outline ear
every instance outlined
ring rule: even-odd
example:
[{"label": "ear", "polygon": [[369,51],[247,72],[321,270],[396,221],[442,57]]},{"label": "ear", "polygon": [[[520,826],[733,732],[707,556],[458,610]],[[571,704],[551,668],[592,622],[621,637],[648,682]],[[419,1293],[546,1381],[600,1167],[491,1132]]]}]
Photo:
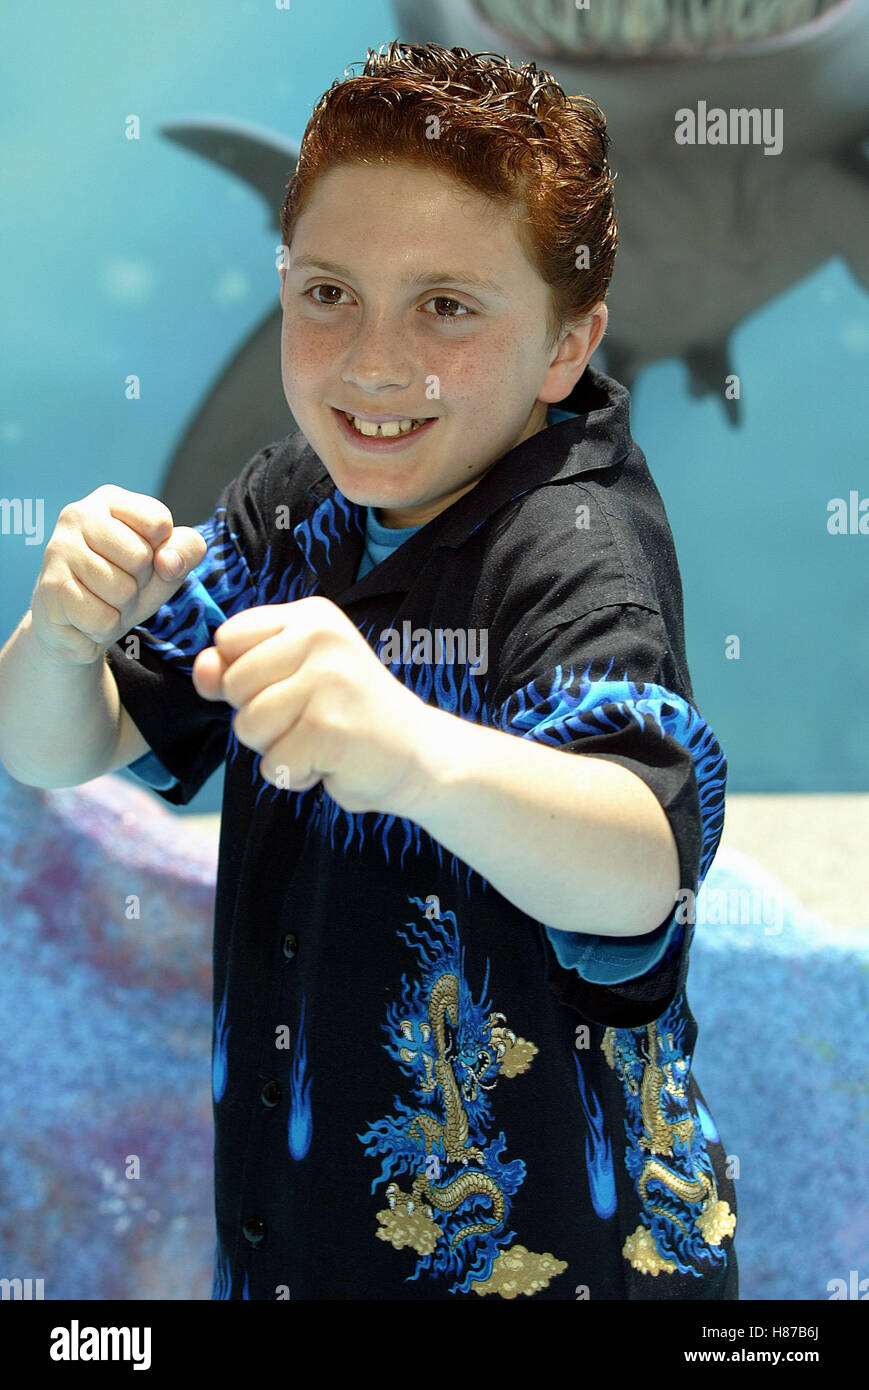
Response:
[{"label": "ear", "polygon": [[548,392],[552,391],[551,401],[556,402],[565,398],[576,384],[604,334],[608,319],[608,310],[604,301],[599,301],[582,321],[578,322],[572,330],[566,333],[552,362],[538,397],[545,402],[549,401]]},{"label": "ear", "polygon": [[594,318],[592,323],[588,346],[588,357],[590,358],[604,335],[608,320],[608,308],[605,302],[601,301],[595,307],[593,311]]}]

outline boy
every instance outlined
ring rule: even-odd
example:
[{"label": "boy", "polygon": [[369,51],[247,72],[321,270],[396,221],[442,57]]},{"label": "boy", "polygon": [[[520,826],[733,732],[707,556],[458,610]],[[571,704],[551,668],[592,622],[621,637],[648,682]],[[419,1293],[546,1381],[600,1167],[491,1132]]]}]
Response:
[{"label": "boy", "polygon": [[[213,1080],[217,1233],[215,1299],[736,1298],[735,1200],[720,1138],[690,1069],[697,1028],[685,995],[693,899],[717,848],[723,817],[725,757],[695,707],[684,651],[681,581],[662,501],[630,432],[627,390],[587,364],[605,329],[616,234],[604,117],[588,99],[567,100],[548,74],[466,50],[392,44],[317,103],[282,212],[282,381],[299,430],[251,458],[195,534],[172,526],[158,503],[110,487],[77,504],[78,540],[136,579],[136,593],[83,577],[80,548],[48,544],[56,578],[38,582],[20,662],[30,667],[105,654],[104,727],[119,728],[117,742],[91,734],[91,767],[130,766],[172,804],[185,804],[226,757],[215,924]],[[58,578],[60,566],[116,609],[116,640],[100,642]],[[176,539],[186,579],[169,582],[168,551]],[[133,532],[148,554],[124,565]]]}]

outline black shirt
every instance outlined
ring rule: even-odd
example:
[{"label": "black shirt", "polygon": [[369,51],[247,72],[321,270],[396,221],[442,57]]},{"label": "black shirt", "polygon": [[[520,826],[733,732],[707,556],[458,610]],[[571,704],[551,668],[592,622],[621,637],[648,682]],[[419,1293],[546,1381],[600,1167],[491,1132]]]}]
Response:
[{"label": "black shirt", "polygon": [[577,416],[538,432],[504,455],[472,488],[360,579],[365,508],[344,499],[300,430],[260,450],[222,492],[213,516],[201,526],[208,553],[172,598],[139,630],[140,658],[125,656],[126,637],[107,653],[123,703],[154,752],[133,766],[168,770],[159,795],[185,805],[226,758],[214,934],[215,1298],[424,1299],[533,1296],[538,1299],[736,1298],[735,1195],[721,1139],[691,1070],[697,1027],[685,994],[692,923],[679,908],[651,935],[620,939],[557,931],[523,913],[412,821],[375,813],[347,814],[319,786],[301,794],[276,788],[257,774],[259,757],[233,736],[230,705],[199,698],[190,679],[193,660],[225,619],[246,608],[321,594],[338,604],[379,654],[389,633],[485,631],[488,659],[475,670],[454,644],[414,662],[407,641],[388,666],[419,697],[461,717],[572,752],[618,761],[644,779],[662,804],[678,844],[681,887],[696,892],[716,852],[723,822],[726,759],[695,705],[684,649],[681,581],[664,505],[630,431],[628,392],[589,366],[564,406]]}]

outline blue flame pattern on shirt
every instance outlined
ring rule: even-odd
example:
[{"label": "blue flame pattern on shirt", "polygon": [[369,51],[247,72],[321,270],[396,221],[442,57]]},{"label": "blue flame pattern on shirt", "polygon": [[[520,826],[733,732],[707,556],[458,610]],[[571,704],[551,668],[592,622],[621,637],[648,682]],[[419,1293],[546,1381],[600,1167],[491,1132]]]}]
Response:
[{"label": "blue flame pattern on shirt", "polygon": [[[716,851],[723,823],[724,756],[713,734],[693,706],[674,693],[658,685],[608,680],[610,668],[598,680],[558,666],[520,688],[495,711],[487,703],[487,682],[470,665],[412,662],[387,664],[392,673],[422,699],[457,716],[559,748],[586,735],[622,731],[633,721],[652,736],[668,734],[692,753],[704,832],[698,890]],[[269,568],[271,548],[255,581],[227,525],[221,509],[198,528],[208,542],[209,552],[171,601],[156,612],[150,632],[139,628],[143,641],[188,674],[198,651],[212,644],[214,630],[233,613],[260,604],[289,602],[316,592],[316,578],[295,567],[274,575]],[[670,921],[642,937],[622,938],[546,929],[560,964],[595,983],[607,984],[635,977],[655,967],[679,942],[681,931],[675,909]],[[251,765],[251,785],[259,784],[256,797],[291,797],[295,818],[319,817],[334,849],[362,848],[367,835],[379,843],[388,864],[394,852],[403,867],[408,851],[420,852],[422,835],[443,864],[443,849],[413,822],[392,816],[346,812],[328,797],[320,803],[312,790],[301,794],[273,787],[258,776],[259,756]],[[307,555],[316,539],[327,548],[359,523],[359,511],[336,491],[293,533]],[[151,752],[129,766],[131,771],[152,785],[166,788],[176,780]],[[385,644],[370,624],[359,629],[379,656]],[[467,886],[474,871],[451,854],[447,861],[456,877],[464,870]],[[229,763],[237,758],[240,746],[230,726],[227,749]]]}]

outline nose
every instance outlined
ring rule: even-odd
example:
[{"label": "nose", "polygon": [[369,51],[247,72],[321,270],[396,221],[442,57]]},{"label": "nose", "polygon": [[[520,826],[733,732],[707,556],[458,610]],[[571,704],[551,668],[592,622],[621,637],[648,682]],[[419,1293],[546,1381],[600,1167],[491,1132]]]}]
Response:
[{"label": "nose", "polygon": [[398,315],[384,311],[376,315],[362,316],[354,339],[347,352],[342,381],[368,391],[378,391],[390,386],[406,390],[414,378],[414,367],[408,356]]}]

